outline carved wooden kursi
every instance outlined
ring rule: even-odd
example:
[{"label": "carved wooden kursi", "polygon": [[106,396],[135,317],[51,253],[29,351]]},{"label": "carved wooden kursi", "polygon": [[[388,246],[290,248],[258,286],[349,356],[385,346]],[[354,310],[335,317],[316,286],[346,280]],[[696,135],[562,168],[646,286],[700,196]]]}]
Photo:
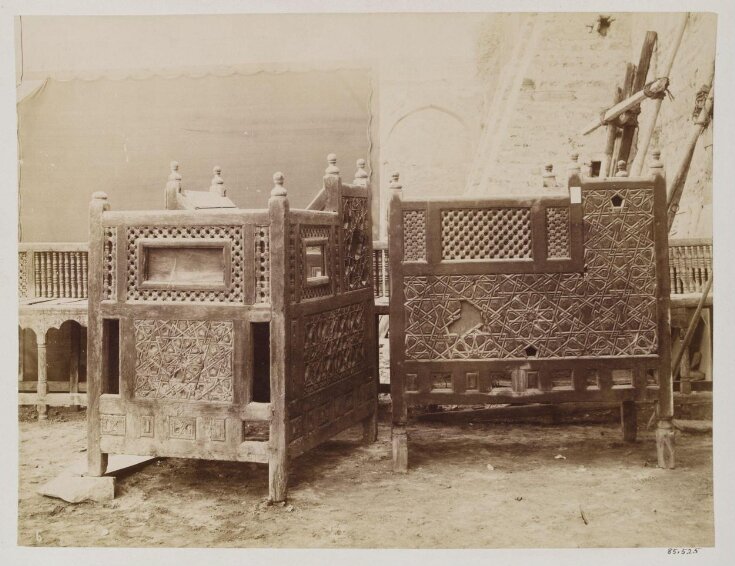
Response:
[{"label": "carved wooden kursi", "polygon": [[[661,420],[665,427],[670,419],[670,338],[667,325],[669,286],[665,208],[665,186],[661,177],[581,181],[576,175],[571,178],[569,195],[476,200],[401,200],[399,184],[390,203],[389,242],[391,269],[390,326],[395,469],[405,470],[407,452],[405,431],[408,405],[437,404],[514,403],[619,400],[629,414],[631,402],[660,394]],[[624,420],[626,439],[636,434]]]},{"label": "carved wooden kursi", "polygon": [[[369,440],[374,440],[377,403],[377,369],[371,354],[374,350],[370,188],[342,184],[338,176],[326,176],[324,189],[330,196],[325,210],[290,210],[283,185],[275,186],[267,210],[220,209],[191,211],[129,212],[110,211],[104,194],[96,194],[90,209],[88,376],[88,454],[90,475],[105,473],[107,453],[119,453],[261,462],[270,464],[270,497],[281,502],[286,497],[287,461],[350,426],[362,422]],[[262,365],[269,367],[269,374],[263,376]],[[311,270],[314,254],[319,264]],[[268,342],[263,343],[264,326]]]}]

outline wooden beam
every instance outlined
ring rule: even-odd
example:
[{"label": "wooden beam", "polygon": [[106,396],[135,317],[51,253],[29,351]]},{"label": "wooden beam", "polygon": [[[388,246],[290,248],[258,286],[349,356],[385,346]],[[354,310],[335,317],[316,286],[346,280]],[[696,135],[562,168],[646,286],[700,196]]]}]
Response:
[{"label": "wooden beam", "polygon": [[[659,98],[655,100],[652,116],[641,136],[638,145],[637,156],[632,168],[628,168],[631,172],[631,176],[640,176],[642,171],[650,143],[651,138],[653,134],[663,98]],[[661,75],[666,81],[670,75],[676,55],[680,46],[682,39],[689,17],[689,12],[682,14],[682,16],[674,38],[672,46],[667,59],[662,67]]]},{"label": "wooden beam", "polygon": [[586,135],[600,127],[619,117],[623,113],[632,109],[639,105],[644,100],[660,93],[664,92],[668,84],[668,80],[665,77],[654,80],[641,90],[626,98],[603,113],[603,115],[589,124],[582,130],[582,134]]},{"label": "wooden beam", "polygon": [[[635,92],[640,91],[644,87],[648,73],[652,56],[657,38],[656,32],[652,31],[647,31],[642,47],[638,65],[636,69],[632,85],[631,92]],[[617,160],[623,160],[629,163],[633,140],[638,129],[637,115],[632,122],[624,126],[620,143]]]}]

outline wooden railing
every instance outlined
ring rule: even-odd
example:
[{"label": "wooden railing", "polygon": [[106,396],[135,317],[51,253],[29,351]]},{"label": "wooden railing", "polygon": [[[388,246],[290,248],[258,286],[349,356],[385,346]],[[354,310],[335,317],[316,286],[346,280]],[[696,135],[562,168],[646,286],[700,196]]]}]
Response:
[{"label": "wooden railing", "polygon": [[[671,239],[669,243],[669,264],[671,287],[671,295],[677,295],[695,293],[701,293],[704,286],[712,274],[712,239]],[[373,241],[373,251],[374,285],[376,298],[389,298],[389,270],[387,242]]]},{"label": "wooden railing", "polygon": [[24,298],[87,298],[88,263],[88,243],[21,243],[18,248],[19,262],[19,297]]},{"label": "wooden railing", "polygon": [[373,267],[374,289],[374,294],[376,298],[385,299],[389,298],[389,270],[388,249],[387,242],[383,241],[373,241]]},{"label": "wooden railing", "polygon": [[671,287],[671,295],[701,293],[704,286],[712,275],[712,239],[671,239],[669,243],[669,264]]},{"label": "wooden railing", "polygon": [[[19,247],[19,293],[22,298],[46,297],[51,298],[87,298],[87,243],[21,243]],[[672,295],[678,294],[699,293],[712,274],[712,241],[708,239],[671,239],[669,247],[669,254],[671,289]],[[375,298],[389,298],[389,268],[387,242],[373,241],[373,265]]]}]

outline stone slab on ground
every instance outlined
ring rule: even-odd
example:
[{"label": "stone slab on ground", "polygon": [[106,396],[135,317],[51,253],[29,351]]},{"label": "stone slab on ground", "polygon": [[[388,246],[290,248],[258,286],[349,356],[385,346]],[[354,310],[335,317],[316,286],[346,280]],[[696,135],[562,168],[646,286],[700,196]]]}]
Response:
[{"label": "stone slab on ground", "polygon": [[[107,469],[105,476],[113,476],[121,472],[131,471],[153,461],[156,458],[151,456],[127,455],[109,455]],[[87,463],[86,458],[80,458],[71,465],[63,470],[61,474],[66,475],[81,476],[86,474],[87,468]]]},{"label": "stone slab on ground", "polygon": [[114,490],[115,478],[111,476],[94,477],[90,476],[78,476],[61,474],[45,484],[38,489],[38,493],[44,496],[58,498],[71,503],[78,503],[89,500],[98,502],[109,501],[114,498]]},{"label": "stone slab on ground", "polygon": [[89,500],[99,502],[112,500],[114,496],[115,475],[124,472],[137,468],[156,459],[150,456],[122,455],[110,455],[106,474],[101,477],[86,476],[86,459],[79,459],[71,465],[62,470],[58,476],[40,487],[38,493],[45,496],[58,498],[71,503],[77,503]]}]

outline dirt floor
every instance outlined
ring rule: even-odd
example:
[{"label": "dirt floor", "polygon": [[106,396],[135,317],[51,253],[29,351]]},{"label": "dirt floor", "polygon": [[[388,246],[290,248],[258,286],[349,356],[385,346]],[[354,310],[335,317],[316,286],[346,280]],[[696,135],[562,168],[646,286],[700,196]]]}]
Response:
[{"label": "dirt floor", "polygon": [[452,425],[415,421],[409,429],[410,472],[405,476],[391,472],[388,406],[383,402],[378,442],[361,446],[357,429],[345,433],[291,463],[288,504],[269,506],[264,502],[268,481],[266,465],[161,458],[117,480],[114,502],[70,504],[36,494],[37,488],[84,454],[86,444],[84,411],[51,409],[48,422],[35,422],[29,407],[21,410],[20,441],[19,545],[28,546],[305,547],[410,548],[657,547],[701,547],[714,545],[711,434],[678,434],[676,470],[656,469],[653,432],[641,429],[636,444],[622,443],[620,431],[613,423],[588,425],[472,424]]}]

